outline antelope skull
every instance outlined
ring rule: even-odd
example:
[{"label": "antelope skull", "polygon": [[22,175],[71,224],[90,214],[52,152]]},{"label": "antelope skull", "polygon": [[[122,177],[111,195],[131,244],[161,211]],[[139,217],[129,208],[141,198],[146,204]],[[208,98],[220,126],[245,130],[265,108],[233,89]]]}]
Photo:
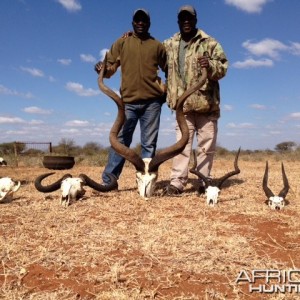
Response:
[{"label": "antelope skull", "polygon": [[19,181],[17,182],[8,177],[4,177],[0,179],[0,202],[4,202],[5,201],[10,202],[13,198],[14,193],[18,191],[21,185],[21,182]]},{"label": "antelope skull", "polygon": [[1,157],[0,158],[0,166],[7,166],[7,162]]},{"label": "antelope skull", "polygon": [[285,206],[285,198],[288,193],[289,189],[289,185],[287,177],[285,172],[283,162],[281,165],[282,175],[284,187],[283,188],[278,195],[276,195],[269,189],[268,184],[268,160],[266,163],[265,171],[263,179],[263,189],[268,199],[267,202],[269,207],[274,210],[280,210],[284,208]]},{"label": "antelope skull", "polygon": [[193,151],[194,157],[194,164],[192,168],[191,167],[190,172],[198,176],[199,179],[202,179],[205,185],[205,193],[206,201],[207,205],[211,206],[215,206],[218,202],[219,195],[221,191],[221,187],[227,179],[231,177],[240,173],[240,170],[238,166],[238,159],[240,152],[240,147],[236,154],[234,162],[234,171],[229,172],[223,176],[217,179],[213,179],[213,180],[209,177],[207,177],[200,172],[197,168],[197,158],[196,151]]},{"label": "antelope skull", "polygon": [[55,182],[51,184],[46,186],[42,185],[42,180],[55,173],[50,173],[43,174],[37,177],[34,184],[37,190],[44,193],[48,193],[53,192],[61,188],[61,194],[60,201],[61,205],[67,207],[73,201],[78,200],[84,196],[85,192],[84,186],[89,186],[93,188],[98,191],[106,192],[112,189],[116,186],[116,179],[113,178],[113,176],[110,176],[111,181],[110,185],[105,186],[97,183],[84,174],[80,174],[79,177],[73,177],[69,174],[64,175],[64,176]]},{"label": "antelope skull", "polygon": [[133,150],[120,143],[118,139],[118,135],[125,121],[125,108],[121,97],[103,83],[103,78],[106,65],[106,56],[103,62],[103,67],[100,72],[98,79],[98,84],[101,91],[109,97],[117,104],[118,110],[117,117],[111,129],[109,138],[111,146],[116,152],[134,165],[136,170],[136,180],[140,196],[146,199],[150,198],[153,194],[158,176],[158,170],[160,165],[164,162],[172,158],[183,151],[188,141],[189,135],[188,129],[185,117],[183,113],[183,105],[187,97],[196,91],[200,89],[202,85],[206,82],[207,74],[207,70],[202,68],[202,75],[199,81],[199,83],[185,91],[177,100],[176,117],[177,122],[182,134],[181,139],[174,144],[160,151],[151,159],[143,159]]}]

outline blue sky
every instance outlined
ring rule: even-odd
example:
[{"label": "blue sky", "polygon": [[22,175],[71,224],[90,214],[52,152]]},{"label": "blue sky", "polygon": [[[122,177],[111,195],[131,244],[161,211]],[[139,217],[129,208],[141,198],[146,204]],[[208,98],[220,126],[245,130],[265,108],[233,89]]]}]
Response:
[{"label": "blue sky", "polygon": [[[0,143],[16,141],[29,142],[51,142],[55,145],[63,138],[72,140],[78,145],[83,145],[88,142],[96,142],[105,147],[109,145],[108,134],[116,115],[116,104],[100,92],[97,83],[97,75],[93,69],[94,65],[117,38],[130,29],[133,11],[137,8],[146,8],[151,14],[151,34],[159,40],[163,41],[178,31],[177,12],[181,5],[192,4],[198,12],[198,27],[217,39],[222,44],[230,63],[227,76],[220,81],[221,89],[221,117],[219,122],[218,145],[233,151],[240,146],[244,149],[273,149],[279,142],[292,141],[300,145],[300,35],[299,22],[300,0],[204,0],[200,1],[148,0],[105,1],[91,0],[0,0],[0,6],[0,128],[1,134]],[[164,104],[161,119],[161,126],[158,147],[166,147],[175,141],[174,116]],[[120,82],[119,72],[105,83],[113,89],[118,90]],[[139,127],[134,136],[133,145],[139,142]]]}]

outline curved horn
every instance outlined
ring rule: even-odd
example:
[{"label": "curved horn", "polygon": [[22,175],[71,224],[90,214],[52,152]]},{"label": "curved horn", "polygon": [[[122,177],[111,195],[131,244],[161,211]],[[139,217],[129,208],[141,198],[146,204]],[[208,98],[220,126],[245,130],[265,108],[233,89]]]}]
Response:
[{"label": "curved horn", "polygon": [[109,174],[107,174],[110,178],[110,184],[106,185],[102,185],[96,182],[89,177],[85,174],[80,174],[79,177],[80,178],[84,181],[84,184],[98,191],[102,192],[106,192],[110,191],[114,189],[118,186],[117,184],[117,180],[113,175]]},{"label": "curved horn", "polygon": [[285,172],[283,162],[282,165],[282,175],[284,186],[282,190],[280,191],[279,196],[280,197],[285,198],[289,190],[289,185],[287,177]]},{"label": "curved horn", "polygon": [[268,161],[266,161],[265,174],[264,172],[263,183],[263,189],[265,193],[265,195],[267,196],[268,200],[269,198],[274,196],[274,194],[268,187]]},{"label": "curved horn", "polygon": [[240,173],[240,170],[238,166],[238,159],[240,152],[241,147],[240,147],[237,152],[236,157],[235,155],[234,168],[235,168],[234,171],[232,171],[226,174],[222,177],[218,179],[217,178],[218,185],[217,183],[218,188],[221,188],[222,184],[229,178],[235,175]]},{"label": "curved horn", "polygon": [[143,161],[139,156],[134,150],[127,147],[118,141],[118,135],[125,121],[125,111],[124,104],[121,98],[112,90],[104,84],[103,79],[107,61],[107,54],[105,56],[102,67],[98,77],[98,85],[100,90],[109,97],[117,104],[118,110],[117,117],[111,129],[109,138],[111,146],[118,154],[122,156],[129,161],[134,165],[137,171],[144,172],[145,165]]},{"label": "curved horn", "polygon": [[21,181],[16,182],[14,183],[16,184],[12,190],[13,192],[17,192],[19,189],[21,185]]},{"label": "curved horn", "polygon": [[190,170],[190,172],[198,176],[198,177],[204,181],[206,189],[208,187],[210,183],[208,178],[202,174],[202,173],[197,170],[197,157],[196,152],[197,151],[193,150],[193,154],[194,160],[193,166]]},{"label": "curved horn", "polygon": [[185,117],[183,111],[183,106],[186,99],[192,94],[203,86],[206,81],[207,77],[207,68],[201,68],[202,74],[198,83],[188,89],[181,95],[177,101],[176,112],[176,119],[179,127],[181,131],[181,139],[171,146],[164,149],[159,152],[154,156],[150,162],[149,167],[149,172],[157,172],[160,165],[167,160],[172,158],[177,155],[183,151],[188,141],[189,137],[189,132]]},{"label": "curved horn", "polygon": [[36,189],[41,192],[45,193],[49,193],[57,190],[60,188],[61,184],[62,181],[67,178],[72,177],[72,175],[68,174],[65,175],[61,178],[55,182],[47,186],[43,186],[42,184],[42,180],[47,177],[55,173],[56,172],[52,172],[50,173],[46,173],[41,175],[36,178],[34,184]]}]

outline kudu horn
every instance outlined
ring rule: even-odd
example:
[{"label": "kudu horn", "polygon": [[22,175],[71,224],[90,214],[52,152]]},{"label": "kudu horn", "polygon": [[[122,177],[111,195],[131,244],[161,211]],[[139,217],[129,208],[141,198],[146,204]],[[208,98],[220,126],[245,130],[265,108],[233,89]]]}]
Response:
[{"label": "kudu horn", "polygon": [[[106,55],[98,79],[98,84],[101,91],[109,97],[117,104],[118,110],[117,117],[111,129],[109,138],[111,146],[116,152],[134,165],[137,171],[141,172],[145,172],[145,163],[137,153],[133,150],[120,143],[118,139],[118,134],[124,124],[125,118],[125,113],[124,104],[120,96],[119,96],[103,83],[103,79],[107,60]],[[174,144],[160,151],[154,156],[150,162],[148,170],[150,172],[157,172],[160,165],[167,160],[172,158],[183,151],[188,141],[189,135],[187,124],[183,112],[183,106],[186,98],[196,91],[200,89],[202,85],[206,82],[207,74],[206,68],[202,68],[202,75],[198,83],[187,90],[178,98],[176,109],[176,119],[182,134],[181,139]]]}]

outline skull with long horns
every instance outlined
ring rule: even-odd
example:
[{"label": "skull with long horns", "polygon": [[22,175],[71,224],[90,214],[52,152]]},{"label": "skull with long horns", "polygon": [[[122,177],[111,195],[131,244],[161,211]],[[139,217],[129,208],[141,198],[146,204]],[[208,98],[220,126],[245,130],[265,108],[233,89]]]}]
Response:
[{"label": "skull with long horns", "polygon": [[115,188],[117,184],[115,177],[109,174],[110,180],[110,185],[103,185],[99,184],[84,174],[80,174],[78,177],[74,177],[70,174],[66,174],[56,181],[48,185],[43,185],[42,181],[47,177],[54,174],[54,172],[50,173],[46,173],[41,175],[36,178],[34,184],[36,189],[41,192],[46,193],[50,193],[55,191],[61,188],[61,193],[60,202],[63,206],[67,207],[71,201],[77,200],[83,197],[86,191],[85,192],[84,186],[88,186],[98,191],[103,192],[107,192]]},{"label": "skull with long horns", "polygon": [[281,210],[285,207],[286,201],[285,199],[287,195],[289,190],[289,186],[288,179],[286,175],[283,163],[281,165],[282,176],[284,185],[282,189],[279,193],[278,195],[275,195],[268,186],[268,161],[266,161],[265,174],[264,172],[263,183],[263,189],[268,199],[267,201],[268,205],[271,209],[277,210]]},{"label": "skull with long horns", "polygon": [[202,73],[198,83],[185,91],[179,98],[177,101],[176,112],[176,119],[182,134],[180,139],[174,144],[160,151],[151,159],[142,159],[134,150],[127,147],[118,140],[118,135],[125,121],[125,109],[123,101],[121,97],[103,83],[103,78],[106,65],[106,55],[103,62],[103,66],[99,74],[98,83],[100,90],[109,97],[117,104],[118,110],[117,117],[111,129],[109,138],[111,146],[117,153],[133,164],[136,170],[136,180],[140,196],[146,199],[152,196],[155,189],[155,185],[157,180],[159,166],[164,162],[172,158],[183,151],[188,141],[189,135],[188,129],[185,117],[183,113],[183,106],[186,98],[196,91],[200,89],[202,85],[206,82],[207,75],[207,71],[204,67],[201,71]]},{"label": "skull with long horns", "polygon": [[234,170],[225,174],[225,175],[219,178],[211,179],[211,178],[204,175],[198,170],[197,169],[197,155],[195,150],[193,151],[194,157],[194,162],[193,166],[190,170],[190,172],[198,176],[198,178],[202,180],[204,182],[205,188],[206,201],[207,205],[213,206],[217,204],[220,191],[221,191],[221,187],[227,179],[231,177],[240,173],[240,170],[238,166],[238,159],[240,152],[240,148],[239,148],[236,154],[234,162]]}]

